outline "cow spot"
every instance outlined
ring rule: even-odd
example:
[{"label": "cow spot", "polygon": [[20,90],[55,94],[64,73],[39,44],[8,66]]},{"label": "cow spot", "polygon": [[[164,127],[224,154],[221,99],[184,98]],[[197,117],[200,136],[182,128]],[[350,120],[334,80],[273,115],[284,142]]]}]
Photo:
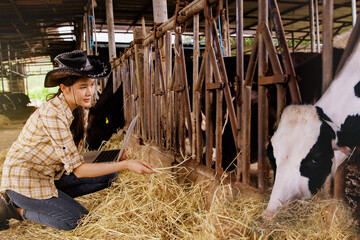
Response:
[{"label": "cow spot", "polygon": [[333,152],[331,141],[335,138],[335,134],[331,127],[327,123],[323,122],[321,126],[320,133],[316,143],[313,146],[305,158],[301,161],[300,171],[301,175],[309,179],[308,183],[310,192],[314,194],[319,190],[324,183],[327,177],[331,172],[332,160],[334,156],[334,150]]},{"label": "cow spot", "polygon": [[356,97],[360,98],[360,81],[355,85],[354,90],[354,92]]},{"label": "cow spot", "polygon": [[338,140],[337,145],[341,147],[346,146],[352,148],[358,146],[360,146],[360,117],[359,115],[355,115],[353,116],[347,116],[347,117],[342,125],[341,123],[340,131],[337,132]]}]

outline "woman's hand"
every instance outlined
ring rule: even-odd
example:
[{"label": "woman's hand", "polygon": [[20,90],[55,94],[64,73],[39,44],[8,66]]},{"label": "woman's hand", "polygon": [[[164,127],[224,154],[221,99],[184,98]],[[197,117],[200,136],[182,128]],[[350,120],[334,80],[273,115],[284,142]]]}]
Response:
[{"label": "woman's hand", "polygon": [[152,169],[151,165],[150,165],[147,163],[136,160],[128,160],[124,161],[127,165],[127,169],[136,173],[143,174],[145,173],[150,174],[155,172]]}]

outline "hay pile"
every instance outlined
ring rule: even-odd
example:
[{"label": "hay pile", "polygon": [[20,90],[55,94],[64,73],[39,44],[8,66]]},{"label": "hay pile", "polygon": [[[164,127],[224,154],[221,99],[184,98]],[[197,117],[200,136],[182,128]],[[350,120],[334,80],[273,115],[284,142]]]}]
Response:
[{"label": "hay pile", "polygon": [[[351,224],[352,219],[349,214],[347,209],[342,203],[335,200],[324,200],[322,192],[309,202],[293,202],[284,207],[274,219],[266,221],[261,218],[261,213],[265,209],[269,195],[264,196],[254,193],[244,192],[233,200],[230,187],[226,186],[220,187],[209,210],[205,208],[205,202],[202,192],[210,182],[204,182],[191,186],[182,186],[177,183],[175,176],[163,170],[151,175],[139,175],[124,170],[111,188],[76,199],[91,211],[78,228],[71,232],[61,231],[27,221],[20,222],[16,220],[11,221],[11,229],[0,232],[0,239],[134,239],[291,239],[355,239],[356,235]],[[119,140],[122,136],[117,136],[113,139]],[[112,144],[111,140],[104,148]]]}]

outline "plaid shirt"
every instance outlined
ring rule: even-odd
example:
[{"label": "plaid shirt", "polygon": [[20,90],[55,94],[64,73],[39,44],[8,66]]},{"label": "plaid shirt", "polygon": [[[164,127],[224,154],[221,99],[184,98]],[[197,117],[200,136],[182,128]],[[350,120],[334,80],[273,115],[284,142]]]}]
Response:
[{"label": "plaid shirt", "polygon": [[58,196],[58,192],[53,181],[60,178],[65,171],[69,174],[84,162],[81,154],[84,149],[84,140],[79,145],[79,150],[75,144],[70,129],[73,118],[72,113],[64,98],[63,94],[60,95],[42,104],[30,117],[27,121],[17,140],[13,144],[7,155],[3,168],[1,187],[1,192],[9,189],[31,198],[40,199],[45,199]]}]

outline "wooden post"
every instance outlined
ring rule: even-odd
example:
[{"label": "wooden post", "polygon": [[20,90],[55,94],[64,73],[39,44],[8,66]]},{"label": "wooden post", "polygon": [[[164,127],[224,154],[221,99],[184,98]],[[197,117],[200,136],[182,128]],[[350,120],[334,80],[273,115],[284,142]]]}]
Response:
[{"label": "wooden post", "polygon": [[165,22],[168,20],[167,17],[168,13],[167,12],[167,1],[165,0],[152,0],[153,10],[154,23],[158,24],[161,23]]},{"label": "wooden post", "polygon": [[[244,8],[243,4],[243,0],[236,0],[236,37],[237,41],[236,52],[236,70],[237,74],[236,83],[236,108],[238,121],[238,125],[240,128],[240,134],[238,134],[238,149],[241,149],[242,153],[238,156],[237,161],[237,169],[236,180],[240,181],[241,172],[243,177],[242,181],[246,186],[249,182],[250,177],[248,171],[250,164],[250,139],[245,138],[245,133],[250,130],[250,123],[246,121],[247,119],[247,115],[250,114],[251,116],[251,112],[245,112],[244,113],[245,109],[241,109],[245,106],[241,106],[241,100],[244,100],[245,93],[244,84],[244,59],[243,30],[243,12]],[[241,99],[239,98],[244,97]]]},{"label": "wooden post", "polygon": [[[268,130],[267,111],[268,111],[267,104],[267,90],[264,86],[258,85],[258,187],[260,191],[264,191],[266,188],[266,179],[265,172],[266,174],[267,164],[265,154],[265,145],[267,137]],[[268,67],[266,50],[263,38],[258,38],[258,78],[265,76]],[[258,0],[258,10],[259,8],[258,23],[260,27],[263,24],[267,24],[268,20],[268,4],[267,0]]]},{"label": "wooden post", "polygon": [[333,79],[333,23],[333,6],[334,0],[323,0],[323,20],[322,22],[323,36],[322,65],[322,71],[323,75],[322,84],[322,93],[324,93],[330,84]]},{"label": "wooden post", "polygon": [[133,31],[135,46],[134,45],[135,50],[136,72],[137,82],[137,86],[139,98],[138,100],[139,102],[140,118],[141,132],[142,137],[145,137],[145,128],[144,101],[144,86],[145,72],[144,70],[145,66],[144,46],[142,45],[142,41],[144,37],[144,33],[142,27],[135,27],[134,32]]},{"label": "wooden post", "polygon": [[[114,24],[113,5],[113,0],[105,0],[106,12],[106,18],[108,33],[108,41],[109,55],[109,59],[110,63],[115,57],[116,59],[116,54],[115,35]],[[116,70],[113,69],[113,86],[114,86],[113,90],[115,93],[116,89],[115,86],[117,86],[116,81]],[[105,84],[106,86],[106,81]]]},{"label": "wooden post", "polygon": [[[213,114],[213,108],[214,100],[213,91],[207,90],[207,86],[212,83],[213,73],[210,58],[209,50],[212,46],[211,24],[208,19],[205,19],[205,33],[206,49],[204,58],[205,62],[205,105],[206,127],[206,166],[210,168],[212,164],[212,158],[214,142],[214,124],[212,118]],[[209,11],[211,11],[211,7],[209,7]]]}]

